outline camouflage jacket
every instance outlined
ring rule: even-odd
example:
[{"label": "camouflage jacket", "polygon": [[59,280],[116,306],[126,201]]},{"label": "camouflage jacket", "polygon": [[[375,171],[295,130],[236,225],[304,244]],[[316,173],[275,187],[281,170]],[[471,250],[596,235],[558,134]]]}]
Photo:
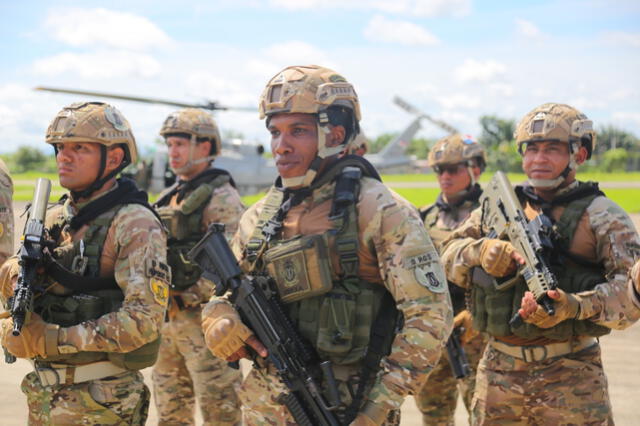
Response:
[{"label": "camouflage jacket", "polygon": [[[233,237],[237,230],[239,220],[246,208],[243,203],[237,190],[229,183],[226,183],[214,189],[213,193],[203,212],[202,217],[201,230],[204,236],[204,234],[211,223],[221,223],[225,225],[225,234],[229,240]],[[187,306],[195,306],[208,301],[212,294],[214,286],[211,282],[205,279],[201,278],[198,282],[180,293],[181,301]],[[187,197],[185,196],[180,203],[177,202],[178,194],[175,194],[168,203],[168,207],[179,208],[181,204]],[[161,198],[163,194],[158,197]]]},{"label": "camouflage jacket", "polygon": [[[120,309],[103,315],[96,319],[68,327],[61,327],[58,336],[58,348],[61,353],[90,352],[129,352],[157,339],[164,319],[168,294],[168,276],[158,273],[158,264],[166,264],[166,236],[160,223],[151,211],[137,204],[129,204],[121,207],[113,219],[107,233],[100,260],[100,275],[104,277],[114,276],[116,282],[124,294],[124,300]],[[55,206],[47,212],[46,225],[58,222],[61,216],[68,220],[87,202],[77,205],[68,200],[64,204]],[[1,268],[0,277],[4,298],[7,294],[6,287],[16,282],[18,271],[18,257],[13,257]],[[86,224],[76,231],[63,230],[57,242],[57,247],[65,247],[82,238],[90,225]],[[69,290],[53,282],[46,290],[59,295],[69,294]],[[44,278],[48,281],[53,281],[49,276]],[[106,193],[93,197],[91,201]]]},{"label": "camouflage jacket", "polygon": [[0,158],[0,265],[2,265],[8,258],[14,254],[14,222],[12,196],[13,194],[13,183],[5,163]]},{"label": "camouflage jacket", "polygon": [[[605,271],[606,281],[596,285],[594,289],[580,293],[581,303],[579,319],[587,319],[606,327],[614,329],[623,329],[634,323],[640,316],[640,312],[634,308],[627,290],[627,272],[640,252],[640,238],[629,216],[616,204],[606,197],[600,196],[594,199],[580,219],[568,251],[593,263],[602,265]],[[449,280],[462,287],[471,287],[471,269],[479,263],[478,259],[470,258],[468,253],[480,250],[464,250],[468,248],[479,248],[488,232],[481,225],[481,209],[476,209],[465,223],[445,241],[442,259]],[[525,212],[530,219],[538,214],[538,209],[527,203],[524,207]],[[559,218],[564,208],[556,205],[551,213],[555,221]],[[575,182],[557,193],[559,195],[573,188],[579,183]]]},{"label": "camouflage jacket", "polygon": [[[404,316],[403,326],[396,336],[389,355],[382,360],[381,370],[367,398],[375,404],[388,409],[398,409],[407,394],[417,393],[440,357],[441,350],[452,328],[452,310],[449,296],[444,284],[446,280],[435,250],[415,208],[401,197],[376,180],[363,177],[356,209],[358,213],[359,263],[358,276],[366,281],[383,286],[391,293],[398,309]],[[312,195],[291,209],[285,218],[280,238],[288,239],[298,235],[320,234],[330,228],[328,217],[334,193],[335,183],[328,183],[312,191]],[[244,249],[251,236],[265,199],[262,199],[247,210],[240,221],[239,230],[232,242],[232,248],[240,260]],[[425,275],[434,277],[438,285],[434,290],[428,280],[424,279]],[[209,304],[226,303],[225,299],[214,297]]]}]

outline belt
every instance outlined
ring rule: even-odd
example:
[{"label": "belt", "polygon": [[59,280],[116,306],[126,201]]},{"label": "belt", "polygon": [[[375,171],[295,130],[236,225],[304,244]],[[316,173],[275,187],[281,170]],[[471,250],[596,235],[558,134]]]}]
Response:
[{"label": "belt", "polygon": [[586,337],[575,340],[536,346],[524,346],[512,345],[492,339],[488,343],[497,350],[503,353],[522,360],[526,362],[536,362],[577,352],[591,347],[597,344],[598,340],[594,337]]},{"label": "belt", "polygon": [[45,364],[34,362],[34,371],[43,386],[57,386],[62,384],[67,385],[75,384],[117,375],[131,370],[117,366],[109,361],[101,361],[93,363],[79,366],[60,364]]}]

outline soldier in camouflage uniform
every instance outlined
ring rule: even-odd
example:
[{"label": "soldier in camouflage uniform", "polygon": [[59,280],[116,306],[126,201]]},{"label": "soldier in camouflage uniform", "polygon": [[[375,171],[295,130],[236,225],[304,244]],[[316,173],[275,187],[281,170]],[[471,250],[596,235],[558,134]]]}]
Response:
[{"label": "soldier in camouflage uniform", "polygon": [[197,398],[205,425],[239,424],[241,419],[240,406],[234,388],[241,380],[241,371],[227,367],[227,362],[214,357],[206,346],[201,326],[201,304],[207,302],[212,295],[213,283],[200,277],[201,271],[197,266],[188,261],[187,253],[201,239],[209,224],[216,222],[225,224],[229,238],[236,232],[239,219],[245,209],[228,172],[212,167],[211,163],[221,150],[221,138],[216,124],[210,114],[198,109],[189,108],[175,112],[167,117],[160,132],[168,145],[169,165],[178,178],[177,182],[161,194],[155,206],[169,232],[167,260],[172,270],[172,279],[167,320],[162,329],[162,340],[159,358],[153,369],[154,394],[160,424],[194,424],[195,399]]},{"label": "soldier in camouflage uniform", "polygon": [[9,257],[13,255],[14,231],[14,222],[12,196],[13,194],[13,183],[6,165],[2,159],[0,159],[0,265],[2,265]]},{"label": "soldier in camouflage uniform", "polygon": [[[147,203],[146,193],[139,190],[132,181],[115,177],[125,166],[135,161],[137,153],[134,138],[129,124],[117,109],[102,102],[75,103],[59,111],[47,130],[46,141],[55,148],[60,184],[71,192],[47,212],[45,223],[48,238],[54,242],[41,273],[34,284],[37,291],[32,312],[19,337],[11,335],[12,319],[2,321],[2,345],[16,357],[29,359],[35,367],[21,383],[27,398],[30,424],[99,424],[103,425],[144,424],[148,411],[150,393],[139,370],[153,364],[157,356],[160,329],[167,305],[170,272],[166,262],[166,240],[160,221]],[[0,281],[3,304],[11,296],[19,271],[18,259],[14,257],[7,261],[0,271]]]},{"label": "soldier in camouflage uniform", "polygon": [[[523,169],[528,177],[528,184],[515,188],[529,220],[544,212],[554,223],[554,252],[549,262],[558,282],[558,289],[547,293],[554,302],[555,314],[551,316],[538,306],[521,277],[515,284],[498,287],[492,277],[510,277],[525,260],[508,241],[487,238],[488,228],[482,222],[482,209],[475,210],[467,221],[446,241],[442,257],[449,280],[472,291],[473,326],[492,335],[478,368],[475,394],[472,405],[473,424],[612,424],[611,409],[597,337],[629,326],[640,317],[640,311],[635,309],[627,290],[627,274],[640,247],[640,240],[628,215],[600,191],[595,183],[575,180],[576,168],[589,158],[595,146],[596,138],[592,123],[586,116],[568,105],[549,103],[537,107],[524,117],[517,127],[515,139],[523,159]],[[516,312],[526,321],[519,325],[509,321]]]},{"label": "soldier in camouflage uniform", "polygon": [[[415,209],[381,183],[375,169],[359,155],[342,155],[359,129],[360,110],[357,97],[351,84],[333,70],[317,66],[296,66],[286,68],[269,81],[261,98],[260,111],[272,138],[271,144],[280,176],[265,198],[253,205],[243,216],[232,244],[244,270],[250,274],[269,273],[285,308],[298,331],[314,348],[321,360],[330,360],[341,400],[335,413],[344,425],[398,424],[400,407],[406,395],[418,391],[429,372],[437,363],[445,340],[451,330],[452,314],[446,283],[436,252]],[[245,343],[264,356],[265,350],[225,298],[214,297],[203,311],[203,326],[207,343],[216,356],[233,361],[247,354]],[[270,364],[263,369],[253,369],[243,383],[240,395],[243,404],[244,420],[249,424],[293,424],[293,419],[286,408],[275,400],[284,388]],[[372,334],[374,330],[389,340],[386,345]],[[398,313],[405,319],[396,331]],[[323,380],[322,385],[325,395],[329,385]],[[377,366],[369,371],[364,364]],[[267,221],[275,226],[265,227]]]},{"label": "soldier in camouflage uniform", "polygon": [[[441,250],[443,241],[479,206],[478,200],[483,190],[477,182],[486,165],[485,152],[481,145],[468,135],[454,134],[440,139],[429,152],[428,163],[437,175],[441,191],[435,203],[421,208],[420,213],[431,238],[437,250]],[[463,327],[464,331],[460,339],[469,363],[469,376],[457,381],[452,374],[446,351],[420,392],[415,398],[416,404],[423,415],[423,425],[453,425],[459,389],[462,394],[465,405],[469,413],[474,389],[476,368],[486,344],[486,337],[472,328],[470,312],[465,308],[465,290],[449,282],[449,288],[454,311],[454,327]]]}]

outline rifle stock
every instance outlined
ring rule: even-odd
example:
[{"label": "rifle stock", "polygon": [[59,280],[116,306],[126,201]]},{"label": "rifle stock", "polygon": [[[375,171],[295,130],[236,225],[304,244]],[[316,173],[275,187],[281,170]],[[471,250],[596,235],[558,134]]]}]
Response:
[{"label": "rifle stock", "polygon": [[[524,278],[529,289],[533,294],[537,301],[546,311],[550,315],[554,315],[555,311],[552,299],[548,298],[547,291],[557,288],[557,281],[548,264],[549,251],[553,248],[550,237],[552,224],[549,218],[543,214],[538,215],[534,220],[528,221],[517,197],[506,175],[502,172],[498,171],[485,189],[480,200],[483,214],[483,225],[491,230],[488,236],[491,238],[508,239],[515,248],[525,259],[525,265],[521,266],[518,273]],[[517,312],[509,323],[513,326],[520,326],[523,320]]]},{"label": "rifle stock", "polygon": [[[279,376],[290,392],[279,396],[278,401],[287,407],[297,423],[303,425],[325,425],[336,426],[340,424],[332,411],[340,404],[333,393],[331,406],[327,403],[312,371],[316,371],[318,366],[313,363],[313,355],[301,339],[277,301],[263,289],[268,284],[266,277],[248,278],[242,273],[224,235],[224,225],[212,224],[203,238],[189,253],[189,257],[201,267],[204,277],[214,282],[216,286],[216,295],[220,296],[231,290],[231,298],[242,319],[250,328],[267,349],[268,353],[267,359],[275,366]],[[335,382],[331,368],[322,367],[328,383]]]}]

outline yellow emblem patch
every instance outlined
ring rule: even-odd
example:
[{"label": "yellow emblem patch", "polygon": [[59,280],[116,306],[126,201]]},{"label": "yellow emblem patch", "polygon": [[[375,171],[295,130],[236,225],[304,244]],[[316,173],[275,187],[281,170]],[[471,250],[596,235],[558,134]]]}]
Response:
[{"label": "yellow emblem patch", "polygon": [[0,238],[4,233],[4,227],[2,223],[0,221]]},{"label": "yellow emblem patch", "polygon": [[157,302],[163,306],[166,306],[168,302],[169,291],[169,287],[166,283],[156,278],[152,278],[150,281],[150,288],[156,302]]}]

